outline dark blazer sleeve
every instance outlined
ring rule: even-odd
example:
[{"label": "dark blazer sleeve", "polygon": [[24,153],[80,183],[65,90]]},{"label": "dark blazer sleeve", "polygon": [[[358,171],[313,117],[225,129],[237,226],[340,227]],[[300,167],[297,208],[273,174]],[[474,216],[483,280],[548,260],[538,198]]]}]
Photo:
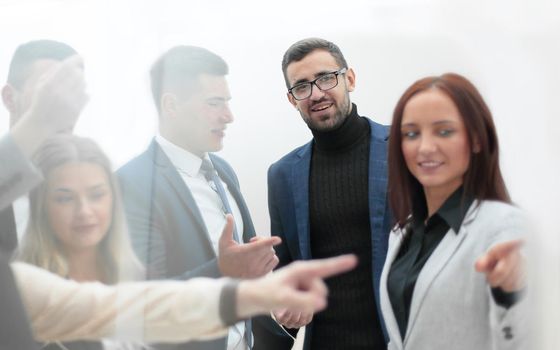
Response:
[{"label": "dark blazer sleeve", "polygon": [[19,295],[10,266],[4,257],[0,255],[0,310],[2,310],[0,314],[0,349],[5,350],[11,349],[34,350],[38,348],[34,340],[29,326],[29,322]]},{"label": "dark blazer sleeve", "polygon": [[41,175],[24,155],[14,141],[10,135],[0,138],[0,164],[3,164],[0,168],[0,210],[7,207],[20,196],[24,195],[35,186],[42,181]]},{"label": "dark blazer sleeve", "polygon": [[291,263],[293,260],[288,248],[288,241],[282,226],[280,214],[280,197],[278,193],[282,191],[286,192],[287,188],[282,188],[280,176],[281,176],[276,164],[272,164],[268,171],[268,206],[271,226],[270,230],[272,236],[277,236],[282,239],[282,243],[274,247],[279,260],[278,269]]},{"label": "dark blazer sleeve", "polygon": [[[288,350],[292,349],[294,342],[292,338],[286,334],[282,327],[269,317],[256,317],[253,326],[253,331],[255,339],[255,343],[254,350]],[[282,238],[282,243],[274,247],[280,262],[278,267],[284,266],[290,263],[292,260],[287,247],[283,233],[278,210],[278,204],[276,195],[276,191],[281,189],[277,187],[278,184],[274,164],[269,168],[268,175],[268,203],[271,222],[271,235],[275,235]],[[297,335],[298,329],[288,330],[293,336]]]}]

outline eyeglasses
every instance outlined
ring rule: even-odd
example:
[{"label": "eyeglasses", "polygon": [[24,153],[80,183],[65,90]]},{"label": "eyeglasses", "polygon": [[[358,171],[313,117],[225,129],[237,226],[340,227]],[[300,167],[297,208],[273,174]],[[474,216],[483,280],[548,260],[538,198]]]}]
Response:
[{"label": "eyeglasses", "polygon": [[289,93],[297,100],[303,100],[309,98],[312,94],[313,84],[322,91],[326,91],[332,89],[338,85],[338,75],[346,73],[347,68],[342,68],[340,70],[324,74],[320,76],[313,81],[300,83],[288,89],[288,93]]}]

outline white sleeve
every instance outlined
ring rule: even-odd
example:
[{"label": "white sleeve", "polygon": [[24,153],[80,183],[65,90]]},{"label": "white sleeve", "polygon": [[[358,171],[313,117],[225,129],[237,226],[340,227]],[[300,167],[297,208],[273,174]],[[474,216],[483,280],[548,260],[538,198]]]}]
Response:
[{"label": "white sleeve", "polygon": [[11,263],[12,269],[31,323],[35,338],[40,341],[96,340],[102,338],[111,338],[149,342],[181,342],[197,339],[206,339],[222,337],[227,334],[227,327],[220,318],[219,311],[220,294],[228,279],[216,279],[197,278],[186,281],[160,281],[125,283],[114,286],[107,286],[100,283],[79,283],[61,278],[42,269],[23,263]]}]

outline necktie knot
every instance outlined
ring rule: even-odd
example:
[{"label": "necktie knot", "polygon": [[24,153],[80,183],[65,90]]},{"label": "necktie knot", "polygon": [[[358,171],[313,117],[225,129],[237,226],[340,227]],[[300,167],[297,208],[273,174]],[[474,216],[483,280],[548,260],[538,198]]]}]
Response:
[{"label": "necktie knot", "polygon": [[200,170],[203,175],[208,179],[212,177],[212,176],[215,172],[215,170],[210,160],[206,159],[203,159],[202,161]]}]

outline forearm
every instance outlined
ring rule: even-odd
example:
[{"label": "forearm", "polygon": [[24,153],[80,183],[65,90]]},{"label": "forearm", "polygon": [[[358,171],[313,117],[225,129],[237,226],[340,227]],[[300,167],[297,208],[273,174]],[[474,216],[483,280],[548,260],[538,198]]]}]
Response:
[{"label": "forearm", "polygon": [[148,342],[181,342],[197,339],[207,339],[220,337],[227,333],[227,326],[220,317],[219,309],[221,293],[228,280],[195,279],[185,282],[170,281],[162,282],[146,282],[122,284],[111,287],[96,283],[81,284],[60,278],[47,272],[28,265],[18,263],[11,265],[15,276],[37,340],[44,341],[110,338],[133,339]]},{"label": "forearm", "polygon": [[35,122],[25,115],[12,129],[10,133],[14,141],[26,159],[30,159],[40,146],[52,133],[45,127],[41,127]]}]

